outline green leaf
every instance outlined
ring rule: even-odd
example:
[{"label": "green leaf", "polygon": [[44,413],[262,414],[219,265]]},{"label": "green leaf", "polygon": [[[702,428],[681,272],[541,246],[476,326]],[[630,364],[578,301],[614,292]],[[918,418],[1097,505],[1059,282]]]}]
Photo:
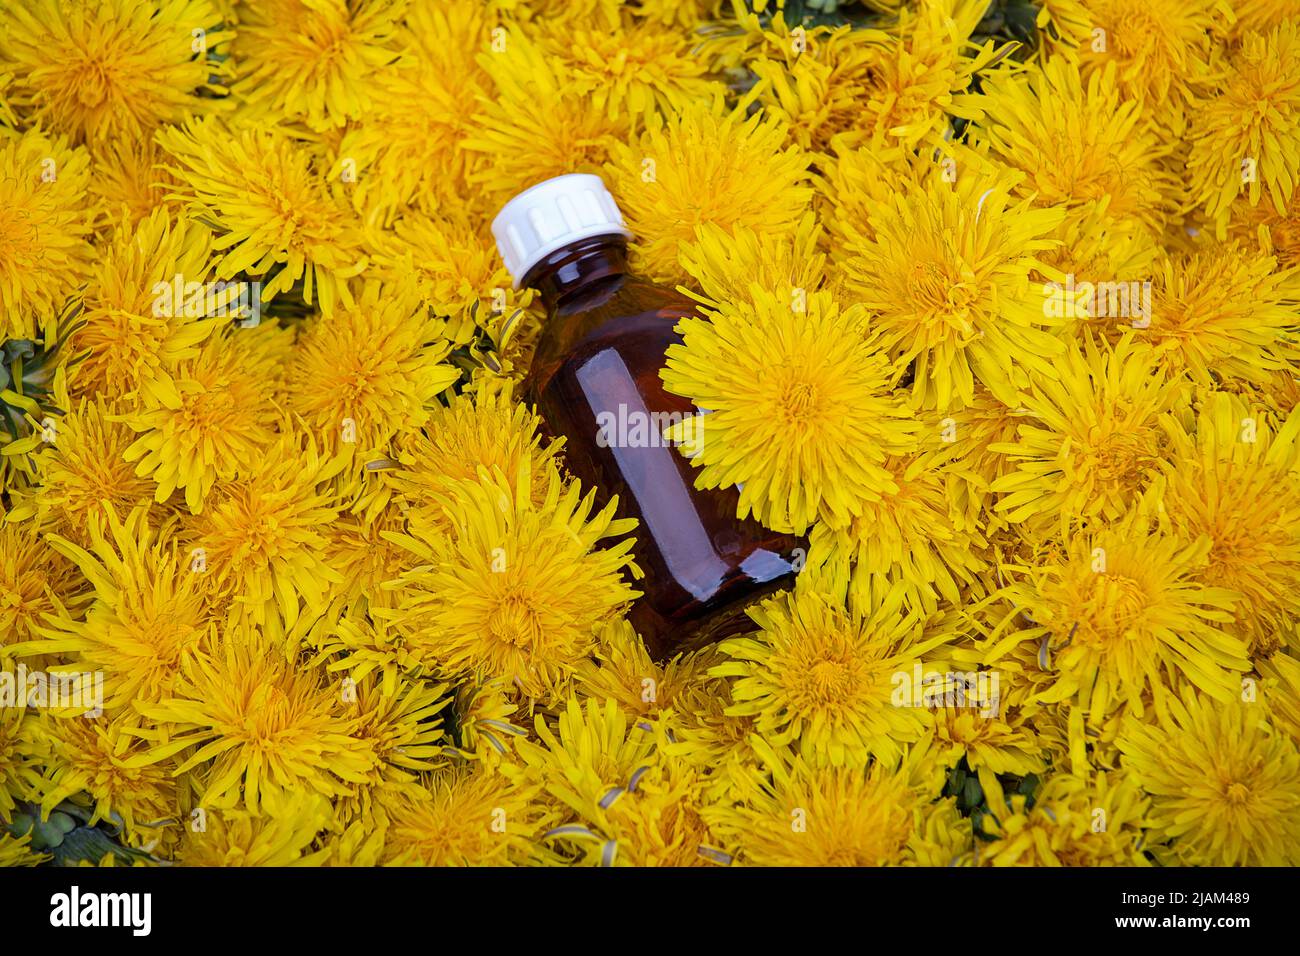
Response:
[{"label": "green leaf", "polygon": [[60,846],[71,828],[75,828],[75,821],[70,829],[65,823],[71,819],[65,815],[56,813],[51,815],[50,819],[43,821],[36,821],[32,831],[32,848],[39,850],[54,850]]},{"label": "green leaf", "polygon": [[37,814],[21,811],[14,814],[11,821],[8,826],[9,832],[16,837],[22,837],[32,831],[37,819]]},{"label": "green leaf", "polygon": [[97,828],[77,827],[66,835],[59,846],[54,852],[52,863],[62,866],[75,865],[83,861],[97,863],[109,852],[123,859],[130,859],[130,855],[103,831]]}]

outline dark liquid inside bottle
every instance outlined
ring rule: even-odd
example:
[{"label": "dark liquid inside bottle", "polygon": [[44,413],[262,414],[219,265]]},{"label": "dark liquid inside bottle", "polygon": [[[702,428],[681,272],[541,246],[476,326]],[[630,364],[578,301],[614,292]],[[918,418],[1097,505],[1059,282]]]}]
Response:
[{"label": "dark liquid inside bottle", "polygon": [[695,470],[679,449],[661,435],[663,425],[698,413],[688,400],[665,391],[659,373],[669,346],[682,340],[674,330],[677,320],[695,313],[694,302],[679,293],[627,275],[625,239],[618,235],[587,238],[553,254],[531,268],[521,284],[539,289],[550,314],[529,375],[527,392],[552,433],[566,437],[565,456],[569,470],[603,499],[618,495],[620,516],[638,518],[636,558],[647,577],[639,583],[644,593],[628,616],[657,659],[751,627],[743,609],[765,593],[793,585],[797,558],[806,544],[795,536],[771,532],[755,521],[737,519],[738,492],[734,489],[702,491],[694,487]]}]

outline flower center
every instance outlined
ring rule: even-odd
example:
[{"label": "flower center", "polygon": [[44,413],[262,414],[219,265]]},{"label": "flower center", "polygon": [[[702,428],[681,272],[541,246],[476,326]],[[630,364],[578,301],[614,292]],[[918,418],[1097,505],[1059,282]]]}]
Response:
[{"label": "flower center", "polygon": [[795,382],[787,385],[782,392],[781,402],[789,420],[793,422],[805,421],[810,415],[817,402],[817,392],[814,386],[806,382]]},{"label": "flower center", "polygon": [[532,599],[515,591],[504,596],[490,612],[487,622],[488,632],[497,640],[517,646],[532,646],[538,644],[542,632],[541,615]]},{"label": "flower center", "polygon": [[93,109],[103,104],[108,99],[108,90],[113,86],[109,71],[102,62],[90,61],[83,64],[77,75],[77,80],[75,84],[76,96],[82,106]]},{"label": "flower center", "polygon": [[1228,804],[1235,806],[1240,806],[1244,804],[1249,800],[1250,794],[1249,788],[1244,784],[1240,782],[1234,782],[1228,786],[1225,794]]},{"label": "flower center", "polygon": [[795,675],[791,696],[796,708],[807,712],[828,707],[839,707],[846,701],[852,698],[860,682],[851,660],[827,658],[818,661]]},{"label": "flower center", "polygon": [[[1102,482],[1132,484],[1140,479],[1143,465],[1152,460],[1158,442],[1145,427],[1132,431],[1121,431],[1114,428],[1098,425],[1090,429],[1085,439],[1090,446],[1088,456],[1090,465],[1097,479]],[[1115,415],[1123,414],[1122,410],[1117,409]]]},{"label": "flower center", "polygon": [[1089,627],[1079,629],[1106,641],[1128,636],[1132,632],[1134,624],[1143,616],[1150,602],[1144,585],[1134,578],[1121,574],[1109,572],[1095,574],[1091,597]]}]

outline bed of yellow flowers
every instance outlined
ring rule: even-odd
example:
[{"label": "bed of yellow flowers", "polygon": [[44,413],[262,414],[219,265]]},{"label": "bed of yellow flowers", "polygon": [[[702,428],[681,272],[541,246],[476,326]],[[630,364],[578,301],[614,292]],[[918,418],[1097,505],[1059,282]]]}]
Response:
[{"label": "bed of yellow flowers", "polygon": [[[1292,0],[753,0],[0,0],[0,504],[0,864],[1161,865],[1300,864],[1300,4]],[[670,389],[711,410],[700,483],[743,487],[742,507],[772,527],[808,535],[797,586],[752,608],[753,631],[658,663],[625,619],[639,588],[626,523],[596,506],[519,392],[543,315],[531,292],[512,290],[487,227],[505,199],[543,178],[574,171],[601,174],[629,220],[634,269],[705,303],[662,375]]]}]

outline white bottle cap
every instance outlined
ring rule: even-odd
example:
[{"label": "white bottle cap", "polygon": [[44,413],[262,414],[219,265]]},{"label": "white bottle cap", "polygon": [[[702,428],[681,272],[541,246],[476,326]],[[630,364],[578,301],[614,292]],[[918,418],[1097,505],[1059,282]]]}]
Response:
[{"label": "white bottle cap", "polygon": [[516,289],[529,270],[548,255],[575,241],[595,236],[615,234],[630,237],[619,209],[599,176],[587,174],[567,174],[543,181],[512,198],[493,220],[491,227],[499,251]]}]

